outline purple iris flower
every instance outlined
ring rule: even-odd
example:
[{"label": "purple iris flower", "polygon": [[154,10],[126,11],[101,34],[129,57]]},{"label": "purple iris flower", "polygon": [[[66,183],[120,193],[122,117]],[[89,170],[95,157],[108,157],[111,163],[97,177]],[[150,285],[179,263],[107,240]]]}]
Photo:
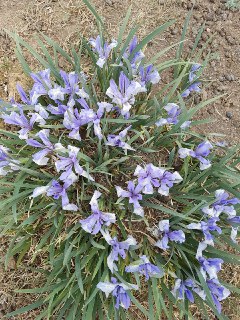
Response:
[{"label": "purple iris flower", "polygon": [[210,258],[206,259],[203,255],[203,250],[205,250],[208,244],[206,241],[202,241],[204,242],[200,242],[198,248],[197,252],[196,257],[199,262],[201,266],[200,271],[202,274],[205,280],[206,280],[208,274],[210,279],[217,279],[217,274],[221,269],[221,265],[224,261],[222,259],[216,258]]},{"label": "purple iris flower", "polygon": [[167,112],[168,114],[168,118],[163,118],[159,119],[156,123],[157,126],[162,126],[166,124],[177,124],[178,122],[178,117],[181,113],[181,111],[180,107],[176,104],[172,103],[168,103],[167,105],[163,107]]},{"label": "purple iris flower", "polygon": [[140,78],[140,82],[143,88],[146,89],[145,85],[146,86],[150,84],[157,84],[160,80],[161,79],[159,74],[157,70],[153,68],[153,65],[150,65],[145,68],[142,66],[140,66],[139,71]]},{"label": "purple iris flower", "polygon": [[33,104],[30,97],[29,99],[26,93],[20,84],[17,84],[16,87],[17,90],[23,103],[28,105],[32,105]]},{"label": "purple iris flower", "polygon": [[35,107],[34,107],[37,114],[38,115],[43,119],[42,124],[47,118],[48,120],[49,115],[48,111],[46,109],[46,107],[45,107],[40,104],[36,104]]},{"label": "purple iris flower", "polygon": [[198,72],[202,67],[202,65],[200,64],[195,64],[193,65],[192,65],[189,75],[189,81],[190,83],[194,82],[197,78],[196,72],[197,74]]},{"label": "purple iris flower", "polygon": [[236,225],[240,224],[240,216],[234,216],[236,217],[228,218],[227,221],[232,227],[231,234],[230,236],[233,242],[236,243],[237,243],[237,240],[236,240],[238,232],[239,226]]},{"label": "purple iris flower", "polygon": [[162,269],[161,271],[156,265],[150,263],[149,259],[144,255],[142,256],[140,256],[140,261],[139,261],[132,265],[125,267],[125,271],[133,273],[136,272],[140,273],[140,274],[145,276],[145,280],[147,281],[151,277],[157,276],[158,277],[163,276],[164,273]]},{"label": "purple iris flower", "polygon": [[142,207],[139,202],[141,199],[142,201],[142,195],[139,193],[142,191],[142,187],[139,183],[137,186],[135,186],[133,181],[129,181],[128,184],[128,191],[126,191],[120,187],[119,186],[115,186],[117,193],[118,197],[127,198],[129,198],[129,203],[133,204],[134,210],[133,212],[137,215],[141,216],[142,218],[144,215],[144,211]]},{"label": "purple iris flower", "polygon": [[183,96],[184,98],[189,96],[191,92],[201,92],[201,88],[199,87],[201,84],[201,82],[197,82],[192,84],[181,94],[182,98]]},{"label": "purple iris flower", "polygon": [[32,198],[38,197],[40,195],[47,194],[47,196],[51,196],[56,200],[60,198],[61,198],[62,202],[62,206],[63,210],[74,211],[78,211],[78,207],[74,204],[69,203],[69,199],[67,194],[67,190],[76,180],[74,176],[73,175],[68,177],[68,181],[61,185],[58,181],[54,180],[52,181],[50,186],[44,186],[35,188],[31,197]]},{"label": "purple iris flower", "polygon": [[36,153],[32,156],[34,162],[39,165],[45,165],[48,163],[49,159],[50,158],[46,157],[49,153],[53,153],[55,151],[63,151],[65,150],[63,146],[59,143],[54,144],[49,140],[49,136],[50,130],[48,129],[44,129],[39,131],[36,135],[37,136],[41,139],[42,143],[38,142],[38,141],[31,138],[26,140],[27,145],[29,145],[36,148],[41,148],[42,150]]},{"label": "purple iris flower", "polygon": [[0,145],[0,176],[4,176],[8,173],[14,171],[19,170],[18,163],[19,165],[19,161],[11,159],[10,160],[9,153],[9,149],[5,147],[2,145]]},{"label": "purple iris flower", "polygon": [[231,224],[240,224],[240,216],[234,216],[236,217],[228,218],[227,221]]},{"label": "purple iris flower", "polygon": [[62,102],[56,102],[57,106],[53,105],[52,104],[48,105],[47,109],[51,114],[58,115],[64,115],[64,114],[67,110],[69,108],[66,104],[65,106]]},{"label": "purple iris flower", "polygon": [[19,133],[19,138],[22,139],[27,139],[28,137],[28,132],[32,130],[35,123],[36,122],[40,120],[38,115],[35,113],[32,114],[30,119],[27,118],[24,114],[23,110],[20,107],[19,109],[19,113],[18,113],[14,111],[9,114],[11,115],[3,114],[2,117],[5,123],[18,126],[22,128],[21,129],[18,133]]},{"label": "purple iris flower", "polygon": [[120,109],[121,114],[125,117],[129,119],[130,114],[129,112],[131,108],[135,101],[135,97],[139,92],[143,92],[143,90],[141,84],[135,81],[130,81],[127,77],[122,71],[120,74],[119,81],[119,87],[113,79],[110,80],[110,87],[107,89],[106,94],[111,98],[113,103],[117,104],[117,105]]},{"label": "purple iris flower", "polygon": [[131,236],[127,236],[129,237],[124,241],[118,241],[117,237],[111,237],[108,230],[104,231],[105,230],[101,230],[101,232],[103,236],[106,241],[112,248],[112,249],[107,259],[107,264],[112,273],[115,271],[119,271],[117,265],[113,262],[118,261],[120,255],[120,257],[125,260],[126,256],[126,251],[128,251],[131,245],[132,246],[133,246],[137,244],[136,240]]},{"label": "purple iris flower", "polygon": [[77,174],[86,178],[92,181],[94,181],[94,179],[79,165],[79,161],[77,157],[80,150],[79,148],[72,146],[68,146],[68,157],[65,157],[58,155],[59,159],[55,163],[55,167],[56,165],[57,172],[64,171],[59,178],[63,181],[67,181],[69,175],[74,174],[73,169],[74,169]]},{"label": "purple iris flower", "polygon": [[160,182],[160,186],[158,189],[158,193],[162,195],[167,196],[169,195],[169,189],[173,187],[174,184],[179,183],[182,181],[182,178],[178,172],[176,171],[172,173],[162,168],[160,168],[161,170],[161,174],[159,177]]},{"label": "purple iris flower", "polygon": [[62,200],[62,207],[64,210],[73,211],[78,211],[78,207],[74,204],[70,204],[69,201],[66,190],[68,189],[71,183],[70,177],[69,179],[68,177],[68,181],[63,184],[61,184],[55,180],[52,181],[52,184],[47,191],[47,196],[51,196],[55,199],[57,199],[61,198]]},{"label": "purple iris flower", "polygon": [[162,239],[157,241],[154,245],[164,250],[168,249],[169,248],[168,243],[170,241],[181,243],[183,243],[185,240],[185,235],[183,231],[182,230],[170,231],[169,220],[163,220],[159,222],[158,232],[159,230],[160,235],[163,235]]},{"label": "purple iris flower", "polygon": [[190,156],[199,160],[200,162],[200,170],[204,170],[212,166],[210,160],[204,158],[210,154],[210,149],[214,148],[213,147],[209,141],[204,141],[197,146],[195,150],[193,150],[185,148],[180,148],[179,151],[179,157],[181,158],[185,158],[188,156]]},{"label": "purple iris flower", "polygon": [[80,111],[77,108],[69,107],[64,114],[64,116],[63,125],[68,129],[72,131],[69,133],[69,137],[73,139],[75,139],[81,141],[81,137],[79,131],[81,126],[82,126],[88,123],[93,120],[95,116],[95,112],[91,109],[84,109]]},{"label": "purple iris flower", "polygon": [[[23,103],[29,105],[34,105],[34,108],[37,114],[37,117],[40,121],[40,117],[41,119],[42,117],[41,124],[45,124],[45,122],[44,120],[48,119],[49,115],[46,109],[47,108],[43,106],[39,103],[36,104],[36,102],[32,101],[32,98],[30,94],[30,98],[29,98],[23,89],[20,84],[16,84],[18,85],[16,87],[19,94]],[[35,113],[30,113],[33,114]]]},{"label": "purple iris flower", "polygon": [[113,106],[112,104],[104,102],[98,102],[98,108],[97,112],[96,112],[93,120],[92,121],[94,128],[94,134],[101,140],[103,137],[101,129],[100,123],[105,111],[108,112],[112,110]]},{"label": "purple iris flower", "polygon": [[9,166],[10,162],[9,160],[9,156],[8,153],[9,149],[1,145],[0,146],[0,175],[2,175],[2,176],[7,174],[9,172],[4,170],[5,167]]},{"label": "purple iris flower", "polygon": [[82,98],[87,99],[89,98],[89,96],[82,87],[80,90],[79,85],[79,77],[77,73],[75,72],[71,72],[67,74],[67,73],[62,70],[60,70],[60,74],[63,80],[65,85],[64,90],[63,92],[69,96],[67,105],[68,107],[72,107],[75,105],[75,101],[74,96],[76,95]]},{"label": "purple iris flower", "polygon": [[206,282],[210,291],[212,298],[217,309],[220,314],[221,312],[221,306],[220,301],[224,300],[225,299],[230,295],[230,291],[222,285],[221,285],[217,279],[209,279],[211,280],[207,280]]},{"label": "purple iris flower", "polygon": [[238,232],[239,227],[232,227],[231,231],[231,235],[230,236],[231,240],[235,243],[237,243],[237,240],[236,240]]},{"label": "purple iris flower", "polygon": [[30,75],[34,81],[34,84],[31,91],[30,92],[30,98],[31,104],[35,104],[38,102],[38,98],[43,95],[47,95],[49,90],[52,88],[52,84],[50,78],[50,69],[45,69],[47,70],[43,70],[35,74],[36,73],[31,73]]},{"label": "purple iris flower", "polygon": [[237,216],[236,215],[236,210],[234,209],[234,205],[239,204],[240,200],[236,198],[233,198],[229,199],[229,194],[224,190],[220,189],[215,191],[215,197],[216,201],[210,206],[204,207],[202,210],[205,214],[211,217],[219,217],[220,214],[223,213],[227,214],[229,218]]},{"label": "purple iris flower", "polygon": [[168,196],[169,194],[169,190],[172,186],[173,188],[174,183],[178,183],[182,181],[182,177],[180,176],[178,172],[170,173],[172,172],[167,171],[163,168],[157,167],[150,163],[151,164],[147,164],[145,168],[143,168],[139,165],[136,167],[134,175],[139,177],[138,178],[138,182],[143,188],[142,192],[146,194],[153,194],[153,186],[158,188],[158,192],[163,195]]},{"label": "purple iris flower", "polygon": [[159,178],[162,177],[162,169],[155,166],[151,163],[147,164],[144,168],[139,165],[137,166],[133,175],[138,177],[138,183],[143,187],[142,192],[146,194],[153,194],[154,192],[153,187],[160,187],[160,183]]},{"label": "purple iris flower", "polygon": [[48,96],[54,101],[64,101],[66,92],[65,93],[65,89],[60,86],[56,84],[54,84],[54,87],[48,91]]},{"label": "purple iris flower", "polygon": [[198,78],[196,74],[202,67],[200,64],[194,64],[191,68],[189,75],[189,80],[190,86],[180,95],[183,97],[187,97],[189,96],[191,92],[201,92],[201,90],[199,86],[201,85],[201,82],[195,82]]},{"label": "purple iris flower", "polygon": [[98,59],[96,64],[102,69],[107,60],[110,54],[111,50],[117,46],[117,41],[113,39],[111,43],[105,42],[103,46],[102,45],[100,36],[96,36],[98,37],[95,39],[91,38],[89,41],[90,45],[93,47],[93,51],[97,53],[98,55]]},{"label": "purple iris flower", "polygon": [[60,74],[64,81],[66,86],[65,88],[57,84],[52,85],[50,78],[50,70],[48,69],[35,74],[32,73],[31,76],[35,82],[31,91],[30,92],[30,97],[33,104],[37,103],[39,97],[43,95],[48,95],[52,100],[57,102],[62,101],[64,101],[66,93],[67,94],[69,94],[72,102],[73,102],[73,106],[75,104],[72,98],[73,94],[77,92],[77,88],[79,91],[79,89],[76,85],[75,81],[76,81],[75,73],[73,72],[68,75],[63,71],[60,71]]},{"label": "purple iris flower", "polygon": [[116,298],[116,303],[114,308],[119,309],[120,306],[124,308],[124,309],[128,309],[130,307],[131,301],[129,296],[127,292],[129,290],[138,290],[138,286],[133,284],[118,283],[116,278],[112,277],[110,282],[104,281],[106,282],[99,282],[97,286],[97,288],[104,292],[106,295],[106,297],[108,297],[110,293]]},{"label": "purple iris flower", "polygon": [[102,212],[99,208],[97,199],[101,196],[101,192],[95,191],[91,200],[90,203],[92,213],[93,214],[86,218],[87,219],[80,220],[81,225],[83,229],[87,232],[92,234],[96,234],[101,230],[103,226],[108,226],[116,221],[116,217],[115,214],[111,213],[106,213]]},{"label": "purple iris flower", "polygon": [[85,99],[82,98],[77,100],[79,102],[83,109],[79,112],[77,108],[73,108],[71,107],[67,109],[64,115],[64,119],[63,123],[66,128],[70,130],[69,137],[77,140],[81,140],[81,137],[79,133],[80,127],[87,124],[92,123],[94,127],[94,132],[96,136],[100,139],[102,139],[102,136],[100,124],[101,119],[103,116],[105,111],[110,112],[108,111],[112,110],[112,105],[108,103],[104,102],[99,102],[98,104],[98,108],[97,112],[90,108],[85,100]]},{"label": "purple iris flower", "polygon": [[202,221],[198,223],[192,223],[187,226],[188,230],[189,229],[201,230],[203,232],[205,239],[205,243],[212,244],[210,245],[214,246],[214,241],[213,243],[214,238],[211,234],[210,232],[217,231],[219,235],[220,233],[221,235],[222,231],[221,228],[217,226],[216,222],[220,220],[219,219],[218,217],[213,217],[211,218],[205,222],[206,221]]},{"label": "purple iris flower", "polygon": [[117,135],[112,134],[108,135],[106,145],[119,147],[120,148],[127,150],[134,150],[129,144],[124,141],[128,131],[131,127],[132,126],[128,126],[127,128],[123,130]]},{"label": "purple iris flower", "polygon": [[171,291],[174,297],[180,299],[180,300],[184,300],[185,295],[186,297],[190,302],[194,303],[194,297],[192,291],[193,291],[196,293],[204,300],[206,299],[206,295],[204,291],[199,288],[192,279],[187,279],[184,281],[180,279],[176,279],[174,287],[172,291]]},{"label": "purple iris flower", "polygon": [[[163,107],[167,112],[168,116],[168,118],[161,118],[155,123],[158,127],[161,126],[169,124],[169,125],[173,124],[177,124],[179,122],[178,118],[182,111],[178,105],[173,103],[168,103],[167,105]],[[181,125],[181,129],[185,129],[189,127],[191,125],[191,121],[186,121]]]},{"label": "purple iris flower", "polygon": [[[141,50],[135,52],[133,56],[130,61],[133,73],[134,74],[138,73],[137,72],[138,67],[142,60],[145,56]],[[137,36],[134,36],[132,40],[129,45],[129,46],[126,50],[123,55],[124,58],[129,60],[130,55],[131,55],[137,46],[138,45],[138,41]]]},{"label": "purple iris flower", "polygon": [[210,258],[206,259],[205,257],[199,257],[198,261],[199,261],[201,266],[200,270],[204,278],[206,279],[207,274],[209,275],[210,279],[217,279],[217,274],[221,269],[221,265],[223,262],[223,260],[218,258]]}]

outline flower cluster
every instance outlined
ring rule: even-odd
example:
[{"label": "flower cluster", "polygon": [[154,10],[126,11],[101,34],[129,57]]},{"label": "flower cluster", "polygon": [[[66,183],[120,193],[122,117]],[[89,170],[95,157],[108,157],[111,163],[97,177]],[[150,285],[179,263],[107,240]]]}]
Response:
[{"label": "flower cluster", "polygon": [[134,213],[140,216],[144,216],[144,211],[142,207],[139,202],[142,200],[143,194],[153,194],[154,192],[153,186],[158,188],[158,193],[165,196],[169,196],[169,190],[174,184],[182,181],[182,178],[178,172],[171,173],[163,168],[157,167],[151,163],[142,168],[139,164],[136,168],[134,174],[138,179],[136,186],[133,180],[128,182],[127,191],[120,187],[121,186],[116,186],[117,193],[118,197],[124,198],[128,198],[129,203],[133,205]]},{"label": "flower cluster", "polygon": [[[230,224],[232,226],[231,237],[232,241],[236,243],[236,239],[238,230],[238,224],[240,224],[240,216],[237,216],[236,209],[235,211],[234,205],[240,204],[240,200],[237,198],[233,198],[229,199],[229,195],[225,190],[221,189],[215,191],[215,199],[216,201],[210,206],[204,207],[202,210],[205,215],[209,217],[210,217],[209,221],[219,221],[219,218],[221,214],[225,214],[226,218],[226,222]],[[219,233],[221,232],[219,227],[216,227]]]},{"label": "flower cluster", "polygon": [[[12,175],[28,162],[35,172],[39,171],[43,180],[32,188],[31,204],[39,197],[45,197],[56,212],[64,210],[72,212],[76,217],[82,238],[99,248],[104,244],[105,251],[98,263],[94,278],[98,272],[97,288],[106,294],[114,296],[116,309],[122,308],[129,309],[131,302],[130,290],[140,290],[137,285],[126,282],[123,278],[143,276],[146,282],[154,278],[162,278],[166,274],[175,281],[172,292],[172,299],[181,300],[188,299],[192,304],[197,296],[206,301],[209,296],[202,285],[200,279],[185,264],[182,272],[178,269],[183,260],[191,253],[191,260],[208,287],[213,301],[219,313],[221,312],[221,301],[231,293],[218,281],[218,275],[224,261],[218,257],[211,257],[209,246],[214,246],[216,238],[227,230],[231,230],[231,239],[235,243],[240,222],[236,207],[240,202],[238,198],[232,198],[224,189],[216,190],[214,202],[198,206],[198,210],[188,210],[194,201],[199,199],[198,193],[200,186],[196,187],[196,194],[188,201],[188,190],[196,183],[196,179],[185,184],[187,176],[181,167],[185,158],[190,157],[200,162],[200,170],[211,168],[211,160],[207,158],[214,146],[208,141],[204,141],[195,147],[181,148],[175,153],[175,146],[193,145],[188,142],[179,140],[172,149],[168,163],[161,167],[157,165],[163,161],[157,156],[150,157],[143,166],[144,157],[137,155],[138,147],[135,139],[142,136],[150,150],[152,138],[151,133],[159,127],[176,125],[180,121],[184,111],[176,104],[170,102],[160,110],[162,117],[156,122],[138,121],[138,109],[136,103],[148,98],[151,86],[160,82],[159,71],[151,64],[145,63],[145,56],[138,46],[137,37],[133,38],[119,59],[117,55],[118,42],[114,40],[109,44],[101,36],[89,40],[94,63],[97,67],[97,73],[104,74],[104,92],[100,92],[101,85],[93,89],[94,81],[88,86],[89,77],[82,72],[68,72],[60,71],[57,81],[52,80],[50,69],[30,74],[34,84],[27,94],[19,84],[17,88],[22,102],[11,101],[11,109],[3,109],[1,116],[4,122],[18,128],[17,139],[23,147],[17,154],[18,159],[13,159],[14,153],[4,145],[0,145],[0,176]],[[189,74],[189,87],[183,92],[182,97],[186,97],[193,91],[200,91],[198,77],[201,68],[201,64],[193,64]],[[155,230],[153,234],[139,240],[134,231],[147,235],[143,231],[128,227],[140,222]],[[155,209],[154,216],[149,219],[147,210],[143,209],[150,203]],[[181,124],[180,129],[187,129],[192,123],[188,120]],[[124,175],[131,179],[124,188]],[[212,170],[199,174],[199,170],[194,166],[193,170],[199,176]],[[197,246],[192,245],[190,236],[197,242]],[[154,152],[161,151],[156,143]],[[29,178],[29,186],[33,185],[33,179]],[[105,269],[104,276],[99,273],[103,270],[102,263]],[[123,162],[125,166],[123,171],[119,165]],[[185,136],[185,132],[180,130],[180,135]],[[137,138],[128,138],[136,133]],[[119,180],[117,174],[122,176]]]}]

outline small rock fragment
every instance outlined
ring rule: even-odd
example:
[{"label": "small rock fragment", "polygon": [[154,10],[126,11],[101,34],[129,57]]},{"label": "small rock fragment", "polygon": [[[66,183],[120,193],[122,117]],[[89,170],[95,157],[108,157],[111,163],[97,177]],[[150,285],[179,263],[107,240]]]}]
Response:
[{"label": "small rock fragment", "polygon": [[227,81],[234,81],[235,80],[235,76],[232,74],[226,74],[225,77]]},{"label": "small rock fragment", "polygon": [[226,39],[230,45],[231,43],[233,46],[236,42],[234,38],[230,36],[227,36]]},{"label": "small rock fragment", "polygon": [[174,35],[176,35],[178,33],[178,29],[176,28],[175,28],[171,30],[171,34]]},{"label": "small rock fragment", "polygon": [[208,35],[206,33],[202,33],[201,37],[203,41],[206,41],[208,39]]},{"label": "small rock fragment", "polygon": [[113,5],[113,1],[111,0],[105,0],[106,4],[107,4],[111,6]]},{"label": "small rock fragment", "polygon": [[229,112],[226,112],[226,114],[227,118],[232,119],[233,116],[231,112],[227,111]]}]

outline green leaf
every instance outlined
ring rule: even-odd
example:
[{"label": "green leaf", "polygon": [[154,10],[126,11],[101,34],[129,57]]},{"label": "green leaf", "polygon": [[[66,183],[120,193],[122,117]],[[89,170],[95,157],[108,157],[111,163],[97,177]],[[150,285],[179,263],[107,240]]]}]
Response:
[{"label": "green leaf", "polygon": [[129,60],[131,60],[136,52],[137,52],[143,49],[144,46],[148,44],[151,40],[162,32],[170,26],[175,23],[175,20],[172,20],[165,23],[157,28],[152,32],[148,35],[141,41],[140,42],[132,52],[129,58]]}]

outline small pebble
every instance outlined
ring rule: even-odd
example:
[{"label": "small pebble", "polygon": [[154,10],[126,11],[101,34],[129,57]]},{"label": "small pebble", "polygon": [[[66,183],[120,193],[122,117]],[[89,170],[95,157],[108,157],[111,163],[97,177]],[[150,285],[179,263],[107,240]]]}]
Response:
[{"label": "small pebble", "polygon": [[206,33],[202,33],[201,37],[203,41],[206,41],[208,39],[208,35]]},{"label": "small pebble", "polygon": [[236,42],[234,38],[230,36],[227,36],[226,39],[230,45],[231,43],[233,46]]},{"label": "small pebble", "polygon": [[226,114],[227,118],[232,119],[233,116],[231,112],[227,111],[229,112],[226,112]]},{"label": "small pebble", "polygon": [[171,29],[171,34],[174,35],[176,35],[178,33],[178,29],[176,28],[172,30]]},{"label": "small pebble", "polygon": [[222,20],[225,21],[226,21],[228,17],[227,13],[223,13],[221,16]]},{"label": "small pebble", "polygon": [[193,43],[190,43],[189,46],[190,49],[193,49],[194,45]]},{"label": "small pebble", "polygon": [[234,81],[235,80],[235,76],[232,74],[226,74],[225,77],[227,81]]},{"label": "small pebble", "polygon": [[228,51],[226,52],[225,53],[225,57],[230,58],[231,57],[231,53]]},{"label": "small pebble", "polygon": [[231,75],[230,74],[226,74],[225,77],[227,81],[231,81]]},{"label": "small pebble", "polygon": [[226,79],[225,78],[224,76],[220,76],[219,79],[220,82],[222,82]]},{"label": "small pebble", "polygon": [[110,5],[111,7],[113,4],[112,0],[105,0],[106,4]]},{"label": "small pebble", "polygon": [[218,33],[223,37],[225,36],[225,32],[222,30]]}]

